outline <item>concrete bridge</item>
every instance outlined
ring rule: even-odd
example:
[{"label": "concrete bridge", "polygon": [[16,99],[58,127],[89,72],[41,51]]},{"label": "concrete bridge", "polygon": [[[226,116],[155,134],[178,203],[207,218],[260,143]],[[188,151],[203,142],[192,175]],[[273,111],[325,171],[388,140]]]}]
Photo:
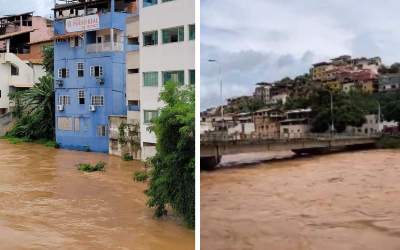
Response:
[{"label": "concrete bridge", "polygon": [[329,152],[363,148],[374,147],[380,135],[367,136],[329,135],[316,135],[311,134],[304,138],[288,139],[258,139],[254,138],[250,139],[234,139],[220,134],[219,136],[214,135],[202,136],[201,141],[201,169],[213,169],[220,161],[222,156],[243,153],[249,153],[273,151],[291,151],[297,154],[315,154]]}]

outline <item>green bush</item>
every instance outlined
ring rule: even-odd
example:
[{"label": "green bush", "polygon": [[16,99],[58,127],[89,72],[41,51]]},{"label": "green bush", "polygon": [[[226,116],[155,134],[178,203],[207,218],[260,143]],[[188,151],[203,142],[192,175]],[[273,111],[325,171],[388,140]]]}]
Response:
[{"label": "green bush", "polygon": [[399,137],[395,138],[397,137],[384,136],[379,140],[377,144],[378,148],[389,149],[395,149],[400,148],[400,139]]},{"label": "green bush", "polygon": [[98,162],[97,164],[93,165],[86,163],[81,163],[77,165],[77,169],[81,171],[87,172],[104,171],[104,170],[106,163],[104,162]]},{"label": "green bush", "polygon": [[134,172],[133,176],[133,180],[137,182],[145,182],[148,178],[149,176],[147,172],[145,171],[138,171]]},{"label": "green bush", "polygon": [[123,161],[132,161],[133,160],[133,156],[131,154],[127,153],[123,155],[122,158]]},{"label": "green bush", "polygon": [[149,189],[145,192],[149,197],[148,205],[155,208],[155,216],[160,217],[167,214],[167,207],[171,207],[177,215],[181,216],[190,228],[194,228],[195,224],[195,94],[193,86],[181,87],[169,82],[164,87],[164,91],[160,94],[160,98],[166,105],[160,111],[158,117],[152,120],[152,125],[151,129],[156,134],[157,140],[156,148],[157,152],[155,156],[149,160],[149,164],[151,169],[150,176]]},{"label": "green bush", "polygon": [[48,141],[44,144],[46,147],[59,148],[59,146],[57,142],[53,141]]}]

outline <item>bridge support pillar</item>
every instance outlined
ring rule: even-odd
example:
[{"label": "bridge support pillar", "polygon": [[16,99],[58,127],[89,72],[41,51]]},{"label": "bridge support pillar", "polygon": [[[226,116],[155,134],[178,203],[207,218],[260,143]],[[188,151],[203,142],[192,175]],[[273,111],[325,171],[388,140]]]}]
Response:
[{"label": "bridge support pillar", "polygon": [[216,157],[212,156],[210,157],[201,157],[200,160],[200,168],[203,170],[211,170],[215,169],[218,164],[220,163],[221,157]]}]

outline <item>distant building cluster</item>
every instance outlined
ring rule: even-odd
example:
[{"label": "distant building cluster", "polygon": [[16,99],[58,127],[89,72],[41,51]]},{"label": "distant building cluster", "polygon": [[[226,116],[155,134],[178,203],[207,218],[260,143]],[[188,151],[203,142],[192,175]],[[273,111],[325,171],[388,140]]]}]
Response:
[{"label": "distant building cluster", "polygon": [[[312,109],[302,109],[282,111],[279,107],[287,102],[288,98],[296,91],[296,81],[290,79],[270,83],[266,82],[257,83],[252,96],[242,96],[229,98],[226,105],[209,109],[201,113],[201,133],[204,134],[213,131],[225,130],[227,134],[236,139],[257,138],[266,139],[301,138],[310,133],[311,128],[310,123]],[[347,55],[343,55],[326,62],[315,63],[310,70],[310,75],[305,76],[312,86],[338,92],[342,91],[347,93],[354,90],[370,93],[400,90],[400,73],[380,73],[380,69],[383,65],[380,57],[366,58],[353,58]],[[397,124],[389,122],[379,122],[378,115],[370,114],[365,117],[366,123],[359,127],[347,127],[345,133],[353,135],[370,135],[375,134],[387,127],[396,127]],[[221,110],[240,110],[240,106],[251,101],[259,101],[266,107],[249,113],[225,112],[223,119]]]}]

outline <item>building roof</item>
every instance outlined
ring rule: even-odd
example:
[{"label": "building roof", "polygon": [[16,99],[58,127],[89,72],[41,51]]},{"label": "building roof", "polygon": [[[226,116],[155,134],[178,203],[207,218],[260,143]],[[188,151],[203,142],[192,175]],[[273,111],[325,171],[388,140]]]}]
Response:
[{"label": "building roof", "polygon": [[32,10],[31,12],[27,12],[18,14],[6,15],[0,17],[0,19],[7,19],[13,17],[23,16],[26,15],[30,15],[34,13]]},{"label": "building roof", "polygon": [[327,62],[320,62],[318,63],[313,64],[314,67],[318,66],[329,65],[331,64]]},{"label": "building roof", "polygon": [[307,118],[296,118],[294,119],[288,119],[280,121],[280,123],[284,123],[297,122],[304,122],[308,120]]},{"label": "building roof", "polygon": [[83,32],[69,32],[71,33],[67,33],[62,35],[56,35],[55,34],[54,39],[65,39],[78,36],[81,36],[85,33]]},{"label": "building roof", "polygon": [[310,108],[306,108],[308,109],[301,109],[289,110],[285,113],[292,113],[290,114],[295,113],[305,113],[310,112],[313,110]]},{"label": "building roof", "polygon": [[34,42],[28,43],[28,45],[38,44],[43,43],[49,43],[53,41],[55,39],[52,38],[50,39],[48,39],[36,41]]},{"label": "building roof", "polygon": [[56,4],[54,8],[51,10],[58,10],[69,9],[73,7],[77,7],[95,5],[101,3],[106,3],[109,1],[107,0],[96,0],[88,1],[81,0],[77,1],[71,1],[69,2],[65,1],[66,3],[64,4]]},{"label": "building roof", "polygon": [[6,39],[16,36],[28,33],[35,31],[35,29],[31,29],[26,31],[21,31],[5,34],[0,36],[0,41]]}]

